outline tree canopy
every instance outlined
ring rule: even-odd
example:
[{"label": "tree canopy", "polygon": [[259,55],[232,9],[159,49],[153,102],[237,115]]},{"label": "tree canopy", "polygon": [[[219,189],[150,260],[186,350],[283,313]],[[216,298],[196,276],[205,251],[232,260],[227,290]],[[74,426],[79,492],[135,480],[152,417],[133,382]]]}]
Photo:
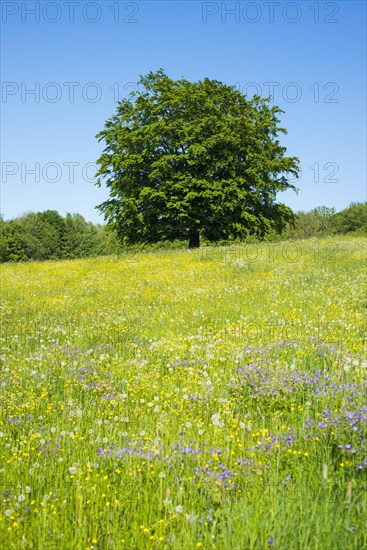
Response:
[{"label": "tree canopy", "polygon": [[278,135],[287,133],[285,129],[278,126],[280,109],[258,96],[248,99],[233,87],[207,78],[202,81],[171,80],[163,70],[140,77],[138,90],[119,102],[115,115],[106,122],[104,130],[97,135],[99,141],[105,141],[106,146],[98,161],[97,185],[107,185],[110,191],[109,199],[97,207],[126,243],[155,242],[162,240],[189,239],[190,246],[199,246],[199,235],[210,241],[247,237],[251,233],[261,238],[269,232],[280,231],[292,218],[292,211],[283,204],[275,202],[277,193],[294,187],[288,180],[298,175],[299,163],[297,157],[285,157],[286,148],[279,143]]},{"label": "tree canopy", "polygon": [[49,210],[35,213],[29,212],[13,220],[5,221],[0,218],[0,261],[47,260],[71,259],[109,254],[113,254],[115,250],[120,248],[115,233],[105,226],[88,222],[79,214],[67,214],[64,219],[57,211]]}]

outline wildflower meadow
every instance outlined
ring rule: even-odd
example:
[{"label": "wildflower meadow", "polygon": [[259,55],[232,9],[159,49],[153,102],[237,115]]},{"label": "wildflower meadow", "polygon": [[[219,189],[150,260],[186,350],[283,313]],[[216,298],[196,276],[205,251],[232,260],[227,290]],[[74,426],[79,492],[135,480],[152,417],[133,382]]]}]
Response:
[{"label": "wildflower meadow", "polygon": [[366,240],[358,237],[331,237],[327,239],[209,247],[199,249],[149,251],[93,259],[2,264],[0,380],[1,384],[0,457],[0,548],[16,550],[170,549],[366,549],[367,474],[366,331]]}]

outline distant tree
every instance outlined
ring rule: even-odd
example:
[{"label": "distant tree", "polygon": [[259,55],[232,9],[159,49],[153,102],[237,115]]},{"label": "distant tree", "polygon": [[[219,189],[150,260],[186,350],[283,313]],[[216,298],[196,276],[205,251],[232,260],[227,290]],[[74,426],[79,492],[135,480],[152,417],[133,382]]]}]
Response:
[{"label": "distant tree", "polygon": [[121,250],[121,243],[115,230],[107,225],[103,225],[97,224],[97,230],[99,239],[98,243],[97,254],[100,255],[109,255],[118,254]]},{"label": "distant tree", "polygon": [[[81,227],[84,223],[84,219],[82,216],[74,214],[67,213],[64,223],[65,228],[64,239],[64,248],[63,253],[65,258],[70,259],[76,258],[80,257],[80,249],[82,238],[82,231]],[[83,219],[80,220],[79,216]]]},{"label": "distant tree", "polygon": [[105,141],[106,147],[99,160],[98,185],[106,184],[110,191],[110,198],[98,207],[104,214],[108,224],[115,228],[121,241],[128,243],[155,242],[163,240],[188,239],[190,248],[200,246],[200,235],[211,241],[256,235],[261,239],[270,231],[279,231],[294,217],[291,209],[276,201],[277,192],[295,188],[289,181],[289,176],[298,176],[299,164],[297,157],[285,157],[286,148],[279,143],[278,134],[285,134],[286,130],[278,126],[280,109],[257,96],[250,100],[233,87],[206,78],[202,81],[172,80],[160,70],[139,79],[140,91],[131,93],[129,97],[120,101],[115,115],[106,122],[105,129],[96,136],[101,141]]},{"label": "distant tree", "polygon": [[60,250],[60,238],[58,229],[53,226],[50,222],[49,217],[46,213],[28,213],[17,219],[17,223],[22,229],[22,235],[23,245],[28,258],[39,260],[58,259]]},{"label": "distant tree", "polygon": [[1,221],[0,224],[0,262],[13,261],[23,261],[27,260],[27,255],[22,243],[22,228],[14,221],[7,222]]},{"label": "distant tree", "polygon": [[337,213],[334,217],[334,225],[336,233],[345,234],[352,232],[367,235],[367,202],[352,202],[347,208]]},{"label": "distant tree", "polygon": [[320,221],[320,225],[319,232],[332,233],[333,227],[333,221],[336,211],[335,207],[318,206],[312,211]]},{"label": "distant tree", "polygon": [[54,238],[51,246],[50,255],[50,259],[61,259],[63,256],[64,245],[65,235],[65,223],[64,219],[57,211],[53,210],[49,210],[39,213],[40,218],[46,223],[53,228],[54,232]]},{"label": "distant tree", "polygon": [[51,210],[42,212],[25,214],[14,220],[6,221],[0,216],[0,261],[23,261],[28,259],[41,261],[52,259],[69,259],[111,254],[115,254],[120,248],[120,243],[114,230],[104,225],[88,222],[79,214],[67,214],[65,220],[57,211]]},{"label": "distant tree", "polygon": [[297,220],[296,224],[297,232],[297,236],[304,238],[312,237],[320,234],[322,226],[322,219],[318,216],[316,211],[314,210],[308,212],[300,212],[295,215]]},{"label": "distant tree", "polygon": [[73,214],[67,213],[64,223],[65,228],[64,239],[64,257],[69,258],[79,258],[97,255],[101,247],[101,238],[96,227],[91,222],[87,222],[81,214]]}]

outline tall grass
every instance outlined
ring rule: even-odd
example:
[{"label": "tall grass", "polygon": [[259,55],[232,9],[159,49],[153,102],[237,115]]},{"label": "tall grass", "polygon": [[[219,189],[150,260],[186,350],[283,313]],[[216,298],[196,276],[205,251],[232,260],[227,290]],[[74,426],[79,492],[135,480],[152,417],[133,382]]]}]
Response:
[{"label": "tall grass", "polygon": [[267,549],[367,549],[366,516],[367,501],[365,308],[365,240],[356,238],[334,238],[325,240],[209,248],[187,251],[159,251],[111,258],[2,266],[2,321],[0,457],[1,492],[0,505],[0,547],[7,549],[119,549],[170,548]]}]

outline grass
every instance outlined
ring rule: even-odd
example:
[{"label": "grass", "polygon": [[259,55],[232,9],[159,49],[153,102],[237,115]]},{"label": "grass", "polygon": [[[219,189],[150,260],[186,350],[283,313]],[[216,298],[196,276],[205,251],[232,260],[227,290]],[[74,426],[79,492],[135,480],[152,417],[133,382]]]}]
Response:
[{"label": "grass", "polygon": [[0,441],[0,547],[6,549],[204,549],[367,549],[366,515],[367,501],[366,405],[365,290],[366,241],[361,238],[333,238],[326,240],[206,248],[188,251],[157,251],[104,259],[2,265],[2,354],[0,358],[1,402]]}]

